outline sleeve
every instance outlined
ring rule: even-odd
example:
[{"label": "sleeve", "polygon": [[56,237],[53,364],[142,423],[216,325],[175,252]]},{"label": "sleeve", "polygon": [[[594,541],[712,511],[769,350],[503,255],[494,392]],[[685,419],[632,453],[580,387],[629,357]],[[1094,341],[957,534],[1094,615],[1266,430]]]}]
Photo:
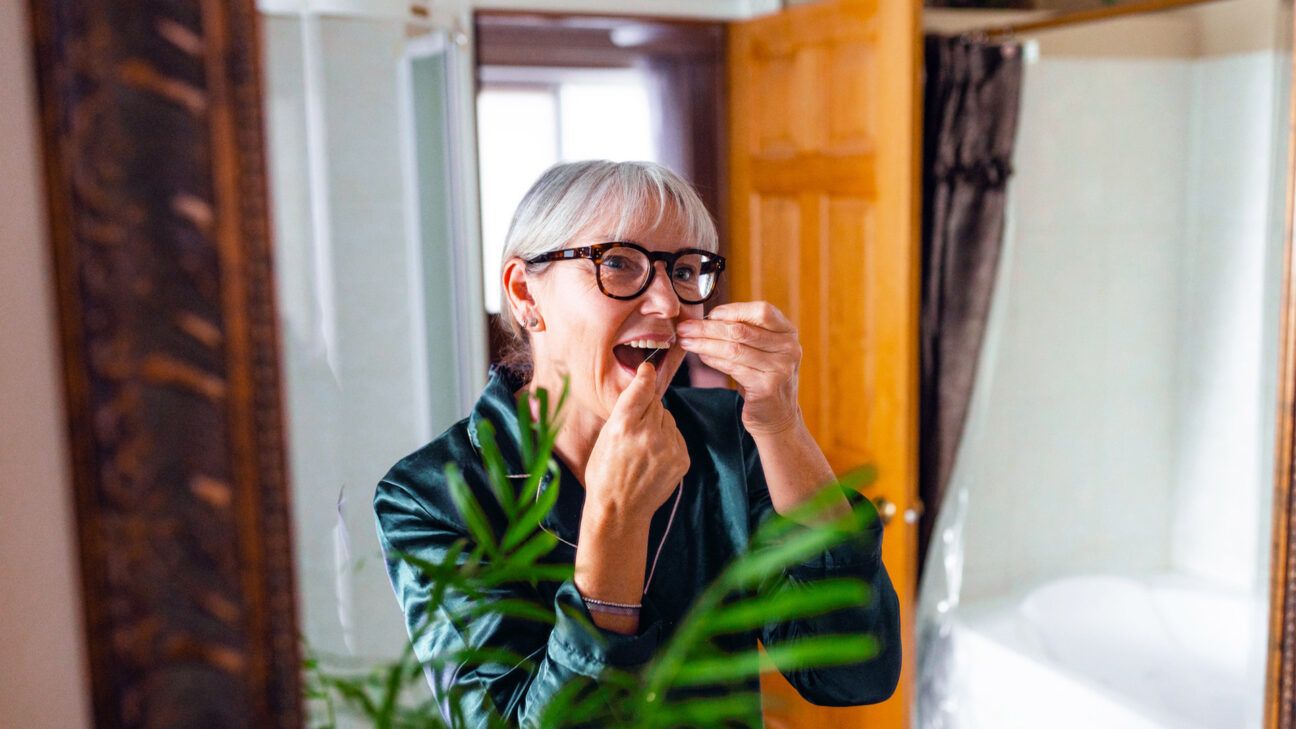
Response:
[{"label": "sleeve", "polygon": [[[662,621],[655,620],[633,637],[593,627],[594,632],[569,615],[568,610],[578,613],[592,626],[592,620],[572,580],[566,580],[558,587],[553,603],[557,623],[552,627],[541,623],[491,614],[458,625],[449,618],[470,599],[460,592],[447,590],[439,605],[429,605],[432,586],[426,575],[398,556],[401,552],[434,562],[441,561],[452,544],[468,533],[451,518],[433,516],[442,510],[429,507],[400,485],[384,479],[378,486],[374,501],[378,533],[391,583],[405,615],[407,629],[413,638],[429,622],[413,646],[415,654],[425,664],[434,656],[445,655],[468,647],[501,649],[526,658],[531,665],[454,665],[437,672],[426,670],[430,686],[447,721],[451,720],[446,691],[453,684],[463,692],[458,703],[467,727],[497,726],[501,717],[510,726],[537,726],[545,704],[566,684],[581,677],[596,679],[608,668],[632,669],[647,662],[657,647]],[[539,602],[540,592],[528,584],[500,586],[487,599],[516,598]]]},{"label": "sleeve", "polygon": [[[869,603],[805,619],[787,621],[766,625],[759,636],[766,647],[811,636],[850,634],[872,634],[881,644],[877,656],[860,663],[813,669],[779,670],[803,697],[813,704],[827,706],[849,706],[878,703],[890,697],[898,684],[901,666],[900,615],[898,598],[881,558],[882,524],[876,518],[865,531],[788,570],[780,581],[775,579],[767,589],[774,591],[795,590],[799,585],[825,578],[854,577],[871,586]],[[750,510],[749,516],[752,530],[775,513],[754,439],[741,423],[741,401],[739,397],[738,424]],[[853,508],[869,501],[855,490],[842,487]]]}]

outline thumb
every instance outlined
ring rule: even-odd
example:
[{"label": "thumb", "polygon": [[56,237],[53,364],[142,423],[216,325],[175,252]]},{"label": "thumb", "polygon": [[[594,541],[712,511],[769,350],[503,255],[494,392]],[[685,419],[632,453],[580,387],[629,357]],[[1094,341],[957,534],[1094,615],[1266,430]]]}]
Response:
[{"label": "thumb", "polygon": [[655,385],[657,374],[655,368],[646,361],[640,364],[632,381],[620,395],[614,408],[614,417],[618,414],[622,417],[632,421],[640,418],[655,399]]}]

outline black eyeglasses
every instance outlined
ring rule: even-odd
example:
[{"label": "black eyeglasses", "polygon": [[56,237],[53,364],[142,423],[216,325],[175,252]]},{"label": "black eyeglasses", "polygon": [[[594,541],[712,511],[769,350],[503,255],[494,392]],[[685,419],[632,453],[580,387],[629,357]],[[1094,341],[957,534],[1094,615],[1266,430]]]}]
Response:
[{"label": "black eyeglasses", "polygon": [[638,297],[650,286],[655,276],[657,261],[663,262],[670,282],[681,302],[688,304],[702,304],[714,294],[719,275],[724,270],[725,259],[720,255],[696,248],[687,248],[671,253],[650,251],[633,242],[615,241],[553,251],[530,259],[527,263],[581,259],[589,259],[595,264],[597,281],[601,292],[614,299],[627,300]]}]

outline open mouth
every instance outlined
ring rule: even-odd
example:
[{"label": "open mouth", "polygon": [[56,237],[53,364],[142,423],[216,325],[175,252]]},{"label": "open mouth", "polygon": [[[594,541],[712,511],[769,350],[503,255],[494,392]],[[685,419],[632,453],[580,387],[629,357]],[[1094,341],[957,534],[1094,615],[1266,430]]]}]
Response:
[{"label": "open mouth", "polygon": [[641,341],[619,344],[614,346],[613,353],[618,362],[632,373],[636,372],[638,368],[644,361],[648,361],[659,372],[670,349],[670,342],[641,340]]}]

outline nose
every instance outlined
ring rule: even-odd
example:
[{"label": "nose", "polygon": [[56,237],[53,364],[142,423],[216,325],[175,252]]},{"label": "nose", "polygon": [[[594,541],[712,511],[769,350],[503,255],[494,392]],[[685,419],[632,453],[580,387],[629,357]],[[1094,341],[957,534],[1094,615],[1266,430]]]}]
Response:
[{"label": "nose", "polygon": [[642,305],[640,310],[645,314],[657,314],[670,318],[678,316],[680,309],[680,301],[670,282],[670,277],[664,261],[653,262],[654,266],[660,265],[660,270],[656,272],[648,288],[641,296]]}]

